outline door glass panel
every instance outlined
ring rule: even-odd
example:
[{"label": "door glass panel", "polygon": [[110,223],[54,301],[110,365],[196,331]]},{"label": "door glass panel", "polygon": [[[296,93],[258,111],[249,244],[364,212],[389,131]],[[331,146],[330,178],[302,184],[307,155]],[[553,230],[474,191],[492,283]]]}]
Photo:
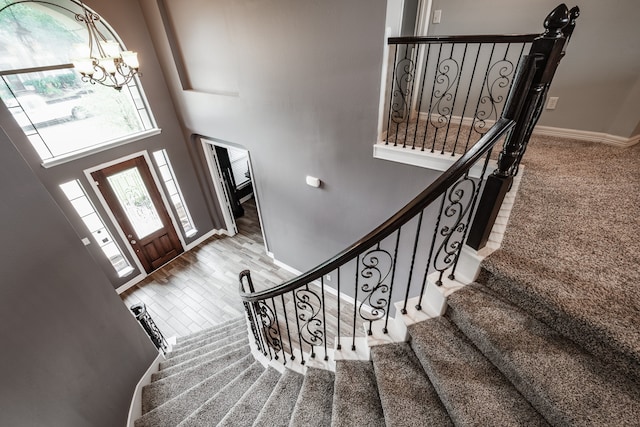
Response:
[{"label": "door glass panel", "polygon": [[112,175],[107,178],[109,183],[120,203],[137,235],[137,239],[141,239],[164,227],[162,223],[148,191],[137,168],[135,167]]}]

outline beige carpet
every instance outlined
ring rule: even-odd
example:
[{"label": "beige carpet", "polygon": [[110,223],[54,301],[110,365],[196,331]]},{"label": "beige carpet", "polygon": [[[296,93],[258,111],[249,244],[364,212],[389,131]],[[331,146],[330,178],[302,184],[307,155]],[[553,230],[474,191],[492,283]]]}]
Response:
[{"label": "beige carpet", "polygon": [[640,206],[640,145],[624,149],[600,144],[534,136],[523,161],[526,167],[502,248],[488,259],[485,266],[491,277],[485,279],[486,283],[560,332],[569,336],[596,354],[626,365],[638,375],[640,356]]}]

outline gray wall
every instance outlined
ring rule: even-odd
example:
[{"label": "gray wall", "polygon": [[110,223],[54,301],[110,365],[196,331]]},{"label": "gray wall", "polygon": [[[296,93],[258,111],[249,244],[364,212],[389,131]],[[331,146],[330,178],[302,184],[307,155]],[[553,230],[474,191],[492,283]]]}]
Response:
[{"label": "gray wall", "polygon": [[[577,0],[566,3],[570,7],[577,4],[582,12],[566,55],[559,67],[549,95],[560,97],[557,109],[545,111],[539,123],[548,126],[606,133],[626,137],[638,134],[637,124],[640,117],[640,65],[640,27],[637,22],[640,11],[640,3],[636,0]],[[430,24],[429,33],[435,35],[489,33],[534,33],[543,31],[542,23],[547,14],[559,4],[559,0],[541,0],[537,1],[521,0],[433,0],[433,10],[442,9],[442,24]]]},{"label": "gray wall", "polygon": [[[386,1],[382,0],[332,0],[319,2],[308,0],[229,0],[212,2],[166,0],[166,4],[173,33],[167,33],[155,0],[142,0],[141,4],[175,101],[188,131],[241,145],[250,151],[269,246],[276,258],[300,270],[312,267],[356,240],[393,213],[425,187],[436,175],[431,171],[372,158],[372,144],[376,141],[379,95],[383,55]],[[169,41],[173,36],[178,47],[184,39],[199,45],[196,51],[202,52],[199,66],[206,70],[226,61],[238,63],[238,96],[225,96],[182,88],[205,86],[196,80],[203,73],[184,51],[171,51]],[[201,30],[195,21],[180,21],[188,13],[170,14],[176,7],[196,10],[201,14],[223,13],[228,29],[231,42],[226,49],[210,50],[208,39],[193,37]],[[191,87],[180,79],[175,59],[191,64],[187,71]],[[305,175],[316,176],[324,182],[319,190],[305,185]]]},{"label": "gray wall", "polygon": [[80,242],[70,224],[4,132],[0,128],[0,192],[3,198],[0,208],[2,247],[0,255],[0,336],[3,340],[0,355],[0,426],[98,426],[111,427],[125,424],[132,395],[137,382],[157,354],[150,341],[115,293],[110,283]]}]

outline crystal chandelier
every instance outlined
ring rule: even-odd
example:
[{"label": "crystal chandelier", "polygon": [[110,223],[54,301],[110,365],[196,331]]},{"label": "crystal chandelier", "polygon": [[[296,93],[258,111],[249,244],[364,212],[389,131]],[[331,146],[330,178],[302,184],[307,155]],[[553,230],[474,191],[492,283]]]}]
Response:
[{"label": "crystal chandelier", "polygon": [[114,88],[119,91],[132,80],[135,75],[141,75],[138,70],[139,64],[136,51],[122,51],[118,42],[113,40],[108,40],[95,24],[101,20],[100,15],[88,10],[81,1],[82,12],[75,15],[75,19],[85,25],[88,33],[88,42],[89,46],[88,57],[80,58],[73,60],[74,67],[82,76],[82,80],[93,84],[98,83],[105,86]]}]

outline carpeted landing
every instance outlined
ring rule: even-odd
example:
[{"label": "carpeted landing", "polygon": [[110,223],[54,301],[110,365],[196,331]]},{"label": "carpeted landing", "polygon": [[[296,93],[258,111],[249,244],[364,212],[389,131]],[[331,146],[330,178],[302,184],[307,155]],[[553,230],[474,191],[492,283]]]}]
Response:
[{"label": "carpeted landing", "polygon": [[283,375],[271,367],[266,369],[252,358],[246,339],[247,329],[242,318],[179,341],[151,383],[143,389],[143,416],[135,422],[135,427],[188,426],[401,426],[589,426],[640,425],[640,388],[634,378],[611,366],[477,282],[451,295],[445,316],[409,326],[410,342],[376,346],[371,349],[371,361],[337,361],[335,373],[309,367],[304,376],[287,369]]}]

